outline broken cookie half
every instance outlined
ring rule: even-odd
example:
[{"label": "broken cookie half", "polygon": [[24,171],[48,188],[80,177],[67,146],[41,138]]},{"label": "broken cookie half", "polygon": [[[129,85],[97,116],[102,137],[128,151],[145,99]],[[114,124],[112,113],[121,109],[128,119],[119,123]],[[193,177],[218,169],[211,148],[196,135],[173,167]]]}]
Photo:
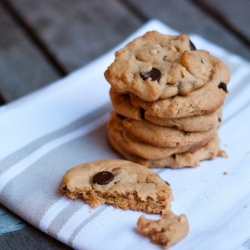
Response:
[{"label": "broken cookie half", "polygon": [[163,211],[170,208],[170,206],[172,199],[172,191],[169,185],[156,173],[154,171],[143,166],[129,161],[114,159],[105,159],[79,165],[67,171],[62,180],[62,191],[69,197],[73,199],[81,198],[82,199],[93,207],[96,207],[104,203],[113,205],[114,206],[125,210],[129,209],[151,213],[159,214]]}]

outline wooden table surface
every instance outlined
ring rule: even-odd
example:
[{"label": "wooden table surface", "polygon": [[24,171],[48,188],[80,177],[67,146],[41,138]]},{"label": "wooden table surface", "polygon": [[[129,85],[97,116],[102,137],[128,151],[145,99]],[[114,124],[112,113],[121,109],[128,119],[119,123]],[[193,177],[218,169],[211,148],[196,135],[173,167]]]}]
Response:
[{"label": "wooden table surface", "polygon": [[[122,41],[147,21],[153,18],[158,19],[179,32],[188,34],[195,33],[250,61],[250,0],[143,0],[87,0],[83,1],[71,0],[0,0],[0,105],[11,102],[64,76],[82,66],[106,52]],[[29,249],[71,249],[36,229],[13,214],[0,204],[0,250]]]}]

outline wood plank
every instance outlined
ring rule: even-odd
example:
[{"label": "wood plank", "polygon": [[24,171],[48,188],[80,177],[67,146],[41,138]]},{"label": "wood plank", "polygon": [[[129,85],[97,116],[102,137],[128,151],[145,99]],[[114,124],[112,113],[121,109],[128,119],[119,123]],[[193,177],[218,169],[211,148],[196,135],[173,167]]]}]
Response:
[{"label": "wood plank", "polygon": [[2,235],[6,233],[19,230],[25,228],[27,225],[22,219],[15,215],[5,208],[0,204],[0,235]]},{"label": "wood plank", "polygon": [[0,91],[0,106],[7,103],[6,99],[4,97],[1,92],[1,88]]},{"label": "wood plank", "polygon": [[245,38],[248,42],[248,43],[250,47],[250,1],[248,0],[230,0],[224,1],[210,0],[200,0],[198,1],[194,1],[205,9],[207,9],[212,14],[226,24],[232,29],[236,31],[240,36],[245,37]]},{"label": "wood plank", "polygon": [[45,0],[41,1],[25,0],[11,0],[10,2],[14,5],[16,9],[35,31],[40,38],[45,42],[48,47],[54,54],[58,61],[62,62],[69,71],[76,69],[104,53],[119,43],[130,34],[136,30],[142,23],[141,21],[134,16],[118,2],[114,0],[106,0],[105,3],[101,0],[89,1],[65,0],[64,1],[56,0]]},{"label": "wood plank", "polygon": [[[190,33],[195,33],[200,35],[206,39],[225,48],[226,49],[247,59],[250,60],[250,49],[236,37],[232,33],[227,30],[215,20],[205,13],[199,8],[190,1],[182,0],[168,1],[164,0],[144,1],[142,5],[138,0],[121,0],[125,5],[129,4],[144,16],[148,16],[148,18],[155,18],[159,19],[164,22],[171,27],[183,33],[192,34]],[[237,3],[243,1],[239,0]],[[131,8],[130,6],[127,7]]]},{"label": "wood plank", "polygon": [[43,249],[50,250],[67,250],[71,249],[71,248],[58,241],[51,237],[43,233],[37,229],[33,227],[30,226],[28,227],[18,231],[8,233],[0,236],[0,250],[15,250],[19,249],[32,250],[39,250],[37,249],[45,250]]},{"label": "wood plank", "polygon": [[60,76],[49,64],[33,43],[27,38],[25,33],[13,20],[4,9],[0,2],[0,78],[0,89],[1,93],[6,100],[7,101],[12,101],[45,85],[59,78]]}]

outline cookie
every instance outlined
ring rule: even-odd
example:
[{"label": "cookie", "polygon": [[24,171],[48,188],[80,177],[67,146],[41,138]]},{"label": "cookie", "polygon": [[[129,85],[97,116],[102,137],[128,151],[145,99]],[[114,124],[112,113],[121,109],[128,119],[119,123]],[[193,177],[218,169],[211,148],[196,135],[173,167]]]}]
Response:
[{"label": "cookie", "polygon": [[172,148],[170,147],[161,147],[146,143],[133,136],[126,131],[121,128],[123,128],[122,124],[122,120],[111,118],[108,123],[108,134],[109,140],[113,148],[117,149],[117,147],[121,147],[125,152],[136,155],[143,158],[150,160],[156,160],[168,157],[168,156],[179,153],[188,152],[186,151],[192,152],[205,145],[213,136],[212,134],[210,139],[208,138],[195,144]]},{"label": "cookie", "polygon": [[[219,121],[217,119],[217,126],[212,129],[202,132],[188,132],[183,130],[179,130],[174,128],[170,128],[157,125],[145,120],[139,121],[127,118],[122,120],[123,129],[129,132],[130,134],[144,142],[157,146],[166,147],[179,147],[196,144],[207,139],[214,135],[219,125]],[[114,119],[118,119],[114,114]]]},{"label": "cookie", "polygon": [[218,156],[227,157],[227,155],[225,151],[220,149],[220,140],[218,134],[217,134],[203,146],[193,152],[186,152],[178,154],[175,154],[165,158],[153,161],[146,161],[142,159],[138,159],[137,163],[145,163],[142,165],[149,166],[152,168],[168,167],[173,168],[191,167],[195,167],[199,166],[201,161],[208,160],[212,160],[216,157]]},{"label": "cookie", "polygon": [[212,113],[204,115],[198,115],[179,118],[162,118],[149,115],[148,116],[147,112],[143,118],[155,124],[160,126],[173,128],[186,131],[189,132],[202,132],[210,130],[220,125],[222,118],[222,108],[219,108],[219,109]]},{"label": "cookie", "polygon": [[144,109],[146,114],[153,116],[164,118],[177,118],[198,115],[202,115],[211,113],[220,108],[223,104],[227,93],[227,84],[230,78],[230,74],[228,69],[225,64],[218,59],[214,58],[214,70],[215,72],[209,81],[202,87],[192,92],[191,92],[189,96],[175,96],[172,98],[164,99],[160,99],[152,102],[148,102],[143,100],[137,96],[131,93],[130,98],[131,104],[135,107],[140,107]]},{"label": "cookie", "polygon": [[141,157],[137,155],[133,152],[128,152],[124,146],[123,148],[123,144],[117,144],[116,139],[110,136],[110,141],[116,151],[122,156],[126,159],[140,164],[150,168],[161,168],[166,167],[174,169],[186,167],[192,167],[190,168],[196,167],[200,165],[200,161],[207,160],[211,160],[218,156],[227,157],[226,152],[220,149],[220,141],[217,133],[212,139],[207,142],[204,146],[197,149],[193,152],[176,153],[161,159],[151,160]]},{"label": "cookie", "polygon": [[146,219],[144,215],[140,216],[137,222],[137,227],[139,232],[144,235],[150,238],[152,242],[158,244],[163,245],[164,249],[168,249],[171,245],[175,244],[187,235],[189,230],[189,226],[187,218],[183,213],[179,216],[176,215],[169,210],[169,211],[164,212],[161,219],[157,220],[154,220]]},{"label": "cookie", "polygon": [[167,127],[174,128],[190,132],[202,131],[206,131],[212,129],[221,121],[222,113],[222,109],[220,108],[212,113],[200,116],[191,116],[179,118],[163,118],[150,115],[141,108],[139,106],[135,107],[131,104],[130,100],[130,96],[127,94],[120,94],[116,92],[111,88],[110,91],[110,97],[114,110],[120,115],[140,121],[143,119],[145,119],[157,125]]},{"label": "cookie", "polygon": [[153,171],[139,164],[128,161],[116,159],[104,159],[79,165],[67,171],[62,179],[61,189],[67,196],[73,199],[81,198],[82,199],[93,207],[96,207],[104,203],[113,205],[114,206],[125,210],[129,209],[141,211],[148,213],[160,213],[169,208],[172,200],[172,191],[165,181],[161,179],[159,175]]},{"label": "cookie", "polygon": [[115,91],[121,93],[125,93],[129,92],[134,94],[145,101],[154,101],[158,99],[169,98],[178,95],[186,96],[194,90],[203,86],[213,75],[213,66],[208,52],[200,50],[195,50],[195,47],[191,44],[188,36],[183,34],[178,36],[163,35],[155,31],[151,31],[142,36],[137,38],[115,53],[115,60],[104,73],[106,79]]}]

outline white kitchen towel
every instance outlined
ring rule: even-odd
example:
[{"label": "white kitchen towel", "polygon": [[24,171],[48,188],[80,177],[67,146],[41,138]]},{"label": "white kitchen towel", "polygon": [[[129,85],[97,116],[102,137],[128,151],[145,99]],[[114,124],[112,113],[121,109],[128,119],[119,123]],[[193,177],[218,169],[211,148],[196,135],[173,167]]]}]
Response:
[{"label": "white kitchen towel", "polygon": [[[113,60],[115,51],[134,38],[150,30],[155,30],[167,34],[179,34],[157,20],[151,20],[113,50],[84,67],[45,88],[0,108],[0,133],[1,137],[0,154],[0,202],[19,216],[44,232],[76,249],[90,250],[161,249],[160,247],[151,243],[149,239],[138,234],[136,228],[136,222],[142,212],[126,211],[105,205],[93,209],[81,200],[73,201],[63,196],[60,190],[61,178],[67,170],[78,164],[103,158],[120,158],[108,144],[106,125],[111,107],[108,91],[110,86],[104,79],[103,72]],[[174,199],[172,210],[177,214],[186,213],[190,224],[190,231],[186,238],[170,248],[172,249],[198,250],[203,249],[215,250],[250,249],[250,98],[250,63],[211,43],[196,35],[191,35],[191,39],[198,49],[205,49],[223,60],[231,70],[231,80],[228,86],[229,92],[223,108],[222,126],[219,130],[222,148],[228,152],[228,158],[217,158],[212,161],[202,161],[199,167],[175,170],[167,169],[154,169],[162,178],[170,183],[173,190]],[[159,218],[159,215],[145,215],[149,218]]]}]

